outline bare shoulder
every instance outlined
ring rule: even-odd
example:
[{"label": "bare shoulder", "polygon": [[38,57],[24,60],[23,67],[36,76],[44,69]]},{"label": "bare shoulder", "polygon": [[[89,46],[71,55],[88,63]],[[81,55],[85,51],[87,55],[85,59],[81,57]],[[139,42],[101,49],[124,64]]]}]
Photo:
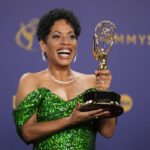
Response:
[{"label": "bare shoulder", "polygon": [[33,91],[37,89],[38,85],[38,80],[37,73],[26,73],[22,75],[20,79],[16,95],[16,100],[15,102],[16,106],[23,100],[25,96],[26,96]]},{"label": "bare shoulder", "polygon": [[85,74],[77,72],[75,72],[76,74],[80,79],[80,81],[85,83],[88,88],[95,87],[96,79],[94,74]]}]

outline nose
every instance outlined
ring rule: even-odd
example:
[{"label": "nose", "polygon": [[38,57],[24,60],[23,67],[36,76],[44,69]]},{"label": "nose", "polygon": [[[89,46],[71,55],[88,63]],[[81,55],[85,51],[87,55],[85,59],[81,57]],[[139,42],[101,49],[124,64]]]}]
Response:
[{"label": "nose", "polygon": [[69,44],[69,40],[68,37],[62,37],[61,40],[61,44]]}]

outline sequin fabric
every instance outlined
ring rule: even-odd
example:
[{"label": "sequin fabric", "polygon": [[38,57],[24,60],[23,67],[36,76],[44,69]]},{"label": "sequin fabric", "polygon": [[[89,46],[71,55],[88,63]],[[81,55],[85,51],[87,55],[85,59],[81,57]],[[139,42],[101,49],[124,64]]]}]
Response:
[{"label": "sequin fabric", "polygon": [[[65,101],[61,98],[55,94],[50,91],[49,89],[43,88],[36,89],[38,90],[32,92],[24,98],[24,99],[17,108],[17,109],[13,111],[13,115],[16,126],[16,128],[20,136],[21,136],[20,128],[24,125],[27,120],[36,112],[37,116],[38,122],[42,122],[47,121],[54,120],[65,117],[69,116],[72,112],[77,102],[83,103],[83,94],[94,89],[90,89],[82,93],[69,101]],[[95,148],[95,137],[96,135],[95,124],[93,121],[89,121],[83,123],[79,125],[72,126],[64,129],[56,133],[37,140],[33,142],[33,149],[36,150],[94,150]]]}]

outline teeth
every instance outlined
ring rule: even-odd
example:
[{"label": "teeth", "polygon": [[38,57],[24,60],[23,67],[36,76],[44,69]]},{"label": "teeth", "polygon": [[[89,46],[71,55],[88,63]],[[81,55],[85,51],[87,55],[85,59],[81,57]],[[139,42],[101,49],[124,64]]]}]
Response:
[{"label": "teeth", "polygon": [[70,54],[71,53],[70,49],[61,49],[56,52],[59,54]]}]

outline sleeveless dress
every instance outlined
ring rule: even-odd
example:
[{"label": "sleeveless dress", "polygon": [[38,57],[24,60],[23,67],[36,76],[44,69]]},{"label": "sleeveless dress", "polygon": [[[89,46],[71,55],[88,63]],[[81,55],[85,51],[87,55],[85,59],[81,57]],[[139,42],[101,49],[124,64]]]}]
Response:
[{"label": "sleeveless dress", "polygon": [[[20,137],[24,140],[21,135],[21,128],[25,123],[32,115],[36,113],[38,122],[50,121],[69,116],[78,102],[83,103],[83,94],[92,90],[96,90],[93,88],[89,89],[72,99],[68,101],[65,101],[60,97],[50,91],[49,89],[45,88],[38,88],[38,89],[34,91],[27,95],[19,105],[13,112],[13,115],[17,131]],[[41,138],[32,142],[34,150],[93,150],[95,149],[96,127],[96,126],[94,121],[89,121],[76,125],[62,129],[54,134]],[[26,143],[29,144],[31,143]]]}]

